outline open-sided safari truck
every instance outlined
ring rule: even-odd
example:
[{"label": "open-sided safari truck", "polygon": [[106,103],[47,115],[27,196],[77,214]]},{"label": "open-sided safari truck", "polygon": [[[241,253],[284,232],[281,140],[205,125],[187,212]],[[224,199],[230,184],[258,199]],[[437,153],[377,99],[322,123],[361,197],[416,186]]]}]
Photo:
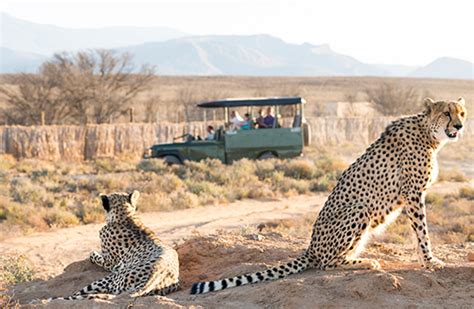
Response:
[{"label": "open-sided safari truck", "polygon": [[[256,159],[279,158],[289,158],[299,156],[303,153],[303,147],[309,145],[310,135],[310,130],[304,118],[304,105],[306,101],[300,97],[275,97],[269,98],[228,99],[206,102],[197,105],[201,108],[224,108],[225,123],[216,130],[213,139],[209,140],[197,139],[189,134],[184,134],[185,142],[153,145],[148,151],[144,158],[162,158],[169,164],[182,163],[186,160],[198,161],[207,158],[216,158],[227,164],[242,158]],[[247,107],[247,114],[252,115],[255,110],[271,106],[275,112],[273,124],[266,128],[253,128],[245,130],[231,130],[229,126],[229,113],[232,109]],[[279,115],[283,106],[288,106],[284,109],[290,116],[287,126]]]}]

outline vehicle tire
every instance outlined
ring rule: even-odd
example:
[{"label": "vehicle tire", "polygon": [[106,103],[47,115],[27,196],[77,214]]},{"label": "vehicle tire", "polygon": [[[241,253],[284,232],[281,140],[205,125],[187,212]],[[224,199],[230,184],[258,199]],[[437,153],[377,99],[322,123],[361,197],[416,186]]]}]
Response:
[{"label": "vehicle tire", "polygon": [[302,124],[302,128],[303,138],[304,146],[309,146],[311,142],[311,129],[309,123],[306,122]]},{"label": "vehicle tire", "polygon": [[165,163],[169,165],[178,164],[182,164],[182,163],[179,158],[173,155],[166,155],[162,157],[161,157],[164,161]]},{"label": "vehicle tire", "polygon": [[278,157],[273,153],[269,151],[263,153],[257,158],[260,160],[273,159]]}]

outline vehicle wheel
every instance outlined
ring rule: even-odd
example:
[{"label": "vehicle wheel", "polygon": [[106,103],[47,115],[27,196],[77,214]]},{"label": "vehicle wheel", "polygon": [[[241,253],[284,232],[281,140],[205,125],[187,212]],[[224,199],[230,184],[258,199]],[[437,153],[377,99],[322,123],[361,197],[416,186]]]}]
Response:
[{"label": "vehicle wheel", "polygon": [[311,129],[309,123],[303,123],[302,126],[304,145],[305,146],[309,146],[311,142]]},{"label": "vehicle wheel", "polygon": [[167,156],[163,156],[162,158],[166,164],[170,165],[177,164],[182,164],[182,162],[176,156],[172,155],[165,155]]},{"label": "vehicle wheel", "polygon": [[265,152],[261,154],[258,158],[260,160],[273,159],[278,157],[274,154],[275,153],[270,152]]}]

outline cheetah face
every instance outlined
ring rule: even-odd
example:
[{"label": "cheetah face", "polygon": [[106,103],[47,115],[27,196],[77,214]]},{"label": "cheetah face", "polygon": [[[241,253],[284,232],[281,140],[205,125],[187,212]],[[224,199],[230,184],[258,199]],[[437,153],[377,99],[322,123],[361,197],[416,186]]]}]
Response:
[{"label": "cheetah face", "polygon": [[429,119],[431,122],[430,128],[431,134],[437,142],[453,141],[457,141],[463,129],[466,116],[465,100],[461,98],[456,101],[438,101],[436,102],[429,98],[425,99],[425,104],[428,111]]},{"label": "cheetah face", "polygon": [[135,190],[132,194],[124,193],[114,193],[106,195],[102,194],[100,195],[102,202],[102,204],[107,213],[106,221],[109,223],[111,222],[118,221],[123,218],[131,216],[135,213],[136,209],[136,203],[139,197],[139,192]]}]

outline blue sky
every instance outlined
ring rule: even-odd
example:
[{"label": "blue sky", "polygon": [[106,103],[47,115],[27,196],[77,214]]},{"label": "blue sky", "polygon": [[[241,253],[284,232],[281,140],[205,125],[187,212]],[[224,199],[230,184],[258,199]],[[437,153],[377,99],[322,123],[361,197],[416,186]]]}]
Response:
[{"label": "blue sky", "polygon": [[474,62],[474,41],[472,31],[473,27],[474,1],[464,0],[439,1],[413,0],[384,1],[368,0],[339,0],[317,1],[296,0],[292,1],[246,0],[216,0],[204,1],[162,0],[114,1],[110,0],[80,1],[74,0],[46,1],[0,0],[0,10],[20,18],[35,22],[77,28],[119,25],[146,26],[165,26],[175,28],[193,34],[257,34],[264,33],[280,37],[288,42],[295,43],[309,42],[316,45],[327,43],[337,52],[346,54],[368,63],[376,63],[424,65],[438,57],[447,56],[456,57]]}]

